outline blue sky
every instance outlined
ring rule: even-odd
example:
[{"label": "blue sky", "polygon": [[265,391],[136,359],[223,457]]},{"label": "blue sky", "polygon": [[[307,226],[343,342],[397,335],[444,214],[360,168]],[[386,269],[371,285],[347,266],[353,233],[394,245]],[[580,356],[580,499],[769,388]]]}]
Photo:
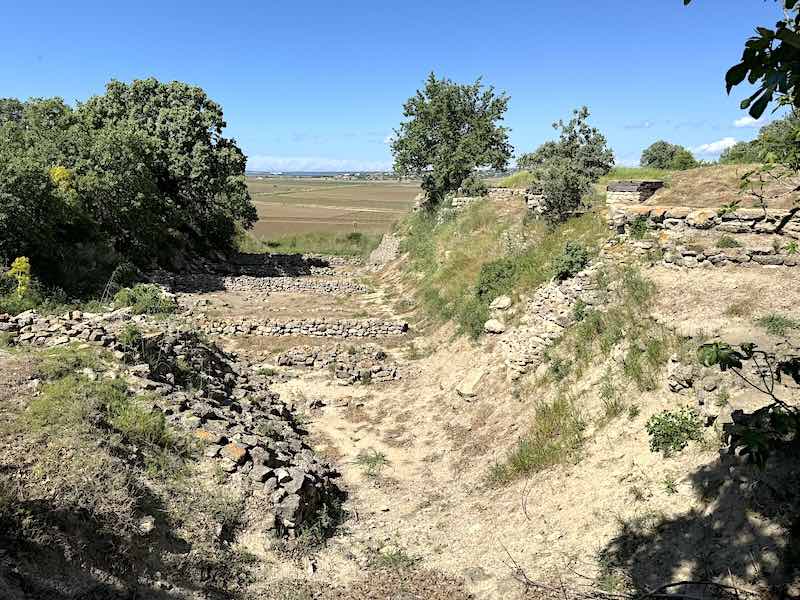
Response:
[{"label": "blue sky", "polygon": [[696,0],[687,8],[678,0],[438,0],[306,2],[177,0],[122,2],[76,0],[72,2],[7,2],[0,28],[0,96],[60,96],[71,102],[102,92],[105,82],[113,78],[125,81],[150,76],[199,84],[224,107],[228,130],[249,156],[249,168],[273,170],[359,170],[388,168],[392,160],[386,140],[402,118],[402,102],[420,86],[429,70],[464,83],[480,77],[512,97],[506,119],[517,154],[527,151],[553,136],[552,123],[583,103],[591,108],[593,123],[606,134],[620,164],[636,164],[642,149],[658,138],[691,147],[699,158],[711,158],[732,141],[751,139],[757,132],[738,105],[746,90],[725,94],[722,75],[740,56],[743,42],[757,25],[773,25],[780,13],[773,0]]}]

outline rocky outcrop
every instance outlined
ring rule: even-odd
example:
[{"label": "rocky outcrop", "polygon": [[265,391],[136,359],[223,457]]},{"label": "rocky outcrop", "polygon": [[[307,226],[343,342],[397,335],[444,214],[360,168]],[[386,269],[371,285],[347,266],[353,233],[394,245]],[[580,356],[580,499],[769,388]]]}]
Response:
[{"label": "rocky outcrop", "polygon": [[385,321],[374,319],[357,320],[353,319],[276,319],[258,320],[250,319],[228,320],[215,320],[195,317],[193,323],[207,334],[226,335],[296,336],[351,338],[380,337],[403,335],[409,330],[407,322]]},{"label": "rocky outcrop", "polygon": [[321,348],[304,345],[293,348],[277,356],[277,365],[282,366],[294,366],[329,370],[337,381],[344,386],[357,382],[366,383],[393,381],[401,378],[397,364],[390,360],[386,352],[376,345],[357,346],[338,344],[328,348]]}]

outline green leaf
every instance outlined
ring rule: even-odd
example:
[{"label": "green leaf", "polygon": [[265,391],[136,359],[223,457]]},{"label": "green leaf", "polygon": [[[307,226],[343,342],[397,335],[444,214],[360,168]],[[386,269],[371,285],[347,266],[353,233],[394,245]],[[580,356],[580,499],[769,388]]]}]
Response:
[{"label": "green leaf", "polygon": [[758,100],[750,107],[749,114],[755,119],[760,118],[771,100],[773,96],[773,92],[770,90],[764,92]]},{"label": "green leaf", "polygon": [[741,83],[745,78],[750,67],[747,63],[742,62],[730,68],[726,74],[725,79],[728,94],[733,87]]},{"label": "green leaf", "polygon": [[792,30],[784,28],[782,28],[777,32],[776,37],[783,42],[795,48],[800,49],[800,35]]}]

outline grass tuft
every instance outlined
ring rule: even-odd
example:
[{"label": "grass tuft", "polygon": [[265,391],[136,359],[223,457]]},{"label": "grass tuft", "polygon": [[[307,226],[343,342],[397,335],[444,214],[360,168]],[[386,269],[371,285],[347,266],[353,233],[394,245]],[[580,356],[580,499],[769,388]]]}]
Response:
[{"label": "grass tuft", "polygon": [[508,454],[504,461],[493,466],[490,479],[498,483],[505,483],[517,477],[538,472],[552,466],[574,462],[581,451],[584,441],[584,432],[586,425],[574,400],[566,395],[559,395],[552,403],[542,402],[537,406],[531,431],[517,443],[516,447]]}]

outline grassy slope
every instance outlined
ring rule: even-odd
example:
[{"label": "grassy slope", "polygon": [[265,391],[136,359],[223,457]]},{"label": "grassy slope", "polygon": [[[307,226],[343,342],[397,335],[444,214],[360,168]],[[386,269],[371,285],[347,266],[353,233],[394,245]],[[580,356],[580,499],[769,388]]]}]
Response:
[{"label": "grassy slope", "polygon": [[[599,212],[593,211],[551,229],[541,222],[528,219],[522,207],[511,209],[497,202],[484,202],[474,204],[447,223],[437,226],[431,218],[423,214],[412,215],[400,228],[405,235],[404,250],[409,253],[408,276],[417,279],[417,298],[426,313],[441,321],[454,320],[462,331],[477,338],[488,315],[488,304],[492,298],[477,298],[476,288],[483,266],[512,256],[513,272],[506,280],[498,282],[500,293],[513,291],[520,293],[534,289],[554,276],[555,260],[562,254],[567,241],[578,241],[588,248],[590,254],[596,253],[607,234],[605,220]],[[516,250],[506,248],[504,241],[509,238],[517,240],[521,246]]]}]

